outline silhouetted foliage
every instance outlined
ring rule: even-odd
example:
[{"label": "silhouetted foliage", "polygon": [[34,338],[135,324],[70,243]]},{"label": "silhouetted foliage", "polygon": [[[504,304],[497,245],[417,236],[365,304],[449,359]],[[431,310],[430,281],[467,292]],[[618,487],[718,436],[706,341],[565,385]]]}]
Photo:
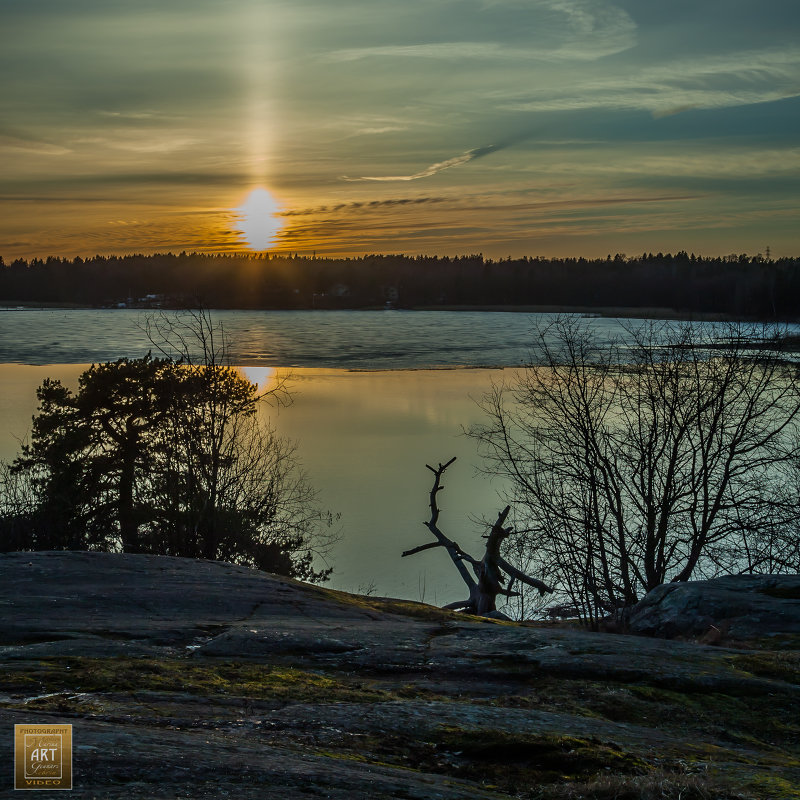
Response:
[{"label": "silhouetted foliage", "polygon": [[313,554],[328,543],[331,518],[318,509],[313,492],[299,466],[292,444],[276,434],[256,413],[263,394],[239,372],[223,363],[224,337],[205,313],[192,313],[185,317],[160,319],[153,332],[160,343],[200,348],[199,364],[192,361],[188,351],[180,358],[149,356],[94,365],[80,375],[77,393],[48,378],[38,389],[39,406],[28,445],[0,477],[0,543],[3,549],[87,549],[152,553],[232,561],[307,580],[325,580],[331,571],[313,569]]},{"label": "silhouetted foliage", "polygon": [[798,571],[798,501],[792,489],[800,444],[800,395],[796,365],[784,361],[772,347],[774,330],[737,325],[697,328],[685,323],[628,323],[626,341],[602,341],[579,318],[563,317],[537,330],[533,360],[506,386],[497,384],[483,402],[490,421],[471,430],[487,460],[487,472],[508,478],[511,488],[508,499],[516,511],[517,539],[524,541],[535,572],[560,589],[590,624],[633,605],[648,591],[665,582],[740,572]]},{"label": "silhouetted foliage", "polygon": [[602,259],[536,257],[501,260],[486,259],[479,254],[450,257],[390,255],[370,255],[359,258],[316,258],[258,255],[158,254],[66,259],[18,259],[9,264],[0,264],[0,301],[71,303],[91,305],[151,305],[155,302],[174,308],[200,303],[220,308],[267,308],[276,309],[359,308],[382,306],[387,302],[407,308],[446,305],[538,305],[672,309],[683,313],[705,312],[766,319],[781,319],[800,316],[800,259],[794,258],[769,259],[743,254],[703,258],[684,252],[648,254],[630,257],[620,254]]}]

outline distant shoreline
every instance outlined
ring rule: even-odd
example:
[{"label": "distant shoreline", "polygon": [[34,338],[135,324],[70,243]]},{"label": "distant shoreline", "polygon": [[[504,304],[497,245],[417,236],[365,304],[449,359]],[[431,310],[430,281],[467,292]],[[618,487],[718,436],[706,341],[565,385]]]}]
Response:
[{"label": "distant shoreline", "polygon": [[681,311],[670,308],[646,307],[612,307],[608,306],[596,307],[587,306],[525,305],[438,305],[416,307],[410,310],[421,311],[453,311],[530,313],[575,314],[594,317],[611,318],[633,318],[705,321],[739,321],[746,319],[719,312],[697,312]]},{"label": "distant shoreline", "polygon": [[[739,321],[758,321],[771,322],[775,320],[760,320],[755,317],[738,316],[719,312],[684,311],[665,307],[600,306],[513,304],[469,304],[457,305],[439,304],[389,308],[378,306],[351,308],[272,308],[213,307],[211,311],[254,311],[279,312],[291,311],[328,313],[332,311],[407,312],[468,312],[573,314],[604,318],[632,318],[712,322]],[[121,309],[68,303],[46,303],[34,301],[0,303],[0,311],[31,310],[63,310],[78,311],[82,310],[135,311],[179,311],[184,309],[178,306],[162,307],[136,306]],[[779,322],[800,323],[800,318],[792,317]]]}]

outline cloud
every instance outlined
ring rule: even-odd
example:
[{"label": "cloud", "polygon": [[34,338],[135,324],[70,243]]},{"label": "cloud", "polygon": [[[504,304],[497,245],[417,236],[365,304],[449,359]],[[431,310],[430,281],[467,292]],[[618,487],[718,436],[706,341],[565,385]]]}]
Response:
[{"label": "cloud", "polygon": [[98,115],[106,117],[114,118],[138,120],[145,119],[152,119],[158,117],[162,117],[163,115],[155,111],[135,111],[125,112],[105,110],[97,111]]},{"label": "cloud", "polygon": [[417,132],[424,130],[441,128],[443,124],[440,120],[422,118],[418,116],[411,118],[407,115],[403,116],[370,113],[366,114],[348,113],[342,114],[340,108],[338,113],[332,113],[327,120],[322,121],[320,127],[338,133],[337,140],[366,136],[379,136],[391,133],[398,133],[413,130]]},{"label": "cloud", "polygon": [[[176,171],[105,172],[66,174],[27,179],[26,184],[30,187],[36,187],[40,185],[76,187],[83,186],[117,186],[121,187],[156,186],[169,186],[173,187],[201,185],[230,187],[235,186],[248,186],[252,180],[247,172]],[[149,198],[148,202],[157,203],[159,198]]]},{"label": "cloud", "polygon": [[545,112],[602,108],[646,110],[658,118],[690,110],[733,107],[780,100],[800,95],[800,48],[793,47],[766,51],[747,51],[737,54],[677,59],[645,68],[633,73],[611,74],[599,78],[592,75],[572,81],[568,88],[562,85],[546,86],[505,103],[495,94],[504,109],[519,112]]},{"label": "cloud", "polygon": [[108,197],[82,197],[71,194],[67,194],[62,196],[14,194],[0,194],[0,203],[12,203],[16,205],[24,203],[47,204],[66,204],[70,205],[84,203],[93,203],[108,204]]},{"label": "cloud", "polygon": [[327,206],[320,206],[313,208],[293,209],[280,212],[278,216],[288,217],[311,216],[334,213],[342,211],[374,210],[380,208],[387,208],[442,203],[448,201],[452,198],[442,197],[432,197],[425,196],[412,198],[394,198],[359,202],[355,201]]},{"label": "cloud", "polygon": [[514,47],[498,42],[471,41],[379,46],[338,50],[326,55],[325,60],[333,62],[350,62],[373,58],[413,58],[443,61],[452,60],[495,60],[512,61],[595,60],[632,47],[634,41],[619,42],[612,44],[601,40],[587,41],[581,47],[572,42],[549,48],[544,46]]},{"label": "cloud", "polygon": [[594,61],[635,47],[637,27],[633,19],[622,9],[599,0],[541,0],[535,3],[479,3],[461,0],[451,12],[458,17],[450,22],[460,24],[462,31],[487,31],[485,38],[430,42],[407,42],[338,49],[326,54],[324,60],[335,62],[349,62],[375,58],[446,60],[461,60],[472,59],[513,61],[528,60],[543,60]]},{"label": "cloud", "polygon": [[102,146],[110,149],[142,154],[166,154],[187,149],[201,142],[200,139],[177,134],[171,137],[167,136],[154,136],[148,133],[137,137],[124,136],[94,137],[83,138],[74,140],[76,144],[86,144],[94,146]]},{"label": "cloud", "polygon": [[696,224],[717,223],[718,208],[710,205],[702,192],[621,192],[610,196],[603,188],[593,193],[560,194],[529,200],[526,193],[518,193],[513,199],[506,191],[484,195],[459,195],[448,198],[434,213],[421,205],[407,204],[391,213],[383,213],[372,204],[382,205],[383,200],[359,204],[367,214],[352,214],[348,203],[340,212],[295,220],[284,229],[279,247],[291,249],[313,242],[325,243],[315,247],[320,253],[353,252],[353,242],[358,240],[360,252],[441,252],[443,246],[451,253],[493,250],[502,254],[504,248],[529,249],[536,240],[614,233],[622,230],[643,232]]},{"label": "cloud", "polygon": [[393,45],[345,49],[332,52],[325,56],[325,60],[336,62],[356,61],[375,57],[386,58],[422,58],[440,60],[446,60],[462,58],[489,58],[508,57],[509,49],[502,47],[499,43],[474,41],[475,42],[446,42],[423,44]]},{"label": "cloud", "polygon": [[62,156],[71,152],[69,149],[35,137],[25,133],[21,134],[0,133],[0,147],[13,150],[22,151],[38,155]]},{"label": "cloud", "polygon": [[383,127],[361,128],[352,135],[377,135],[392,132],[398,132],[407,130],[407,127],[403,126],[381,126]]},{"label": "cloud", "polygon": [[350,182],[367,181],[383,182],[412,181],[432,176],[444,170],[459,166],[502,149],[509,145],[491,145],[470,150],[458,156],[431,165],[419,172],[408,175],[384,176],[368,176],[354,177],[342,176],[342,180]]},{"label": "cloud", "polygon": [[[163,246],[173,225],[177,246],[214,229],[205,210],[182,220],[181,209],[233,206],[235,197],[261,182],[285,200],[287,228],[339,231],[341,247],[351,253],[396,250],[412,240],[436,253],[483,246],[481,240],[512,243],[536,230],[579,232],[580,226],[608,227],[609,248],[634,246],[616,240],[621,224],[671,227],[674,219],[713,219],[723,201],[746,211],[768,201],[770,210],[795,209],[799,167],[796,131],[800,103],[792,100],[752,106],[800,94],[800,4],[793,0],[738,0],[720,16],[718,3],[668,4],[629,0],[346,0],[273,0],[181,0],[128,4],[103,0],[7,0],[7,45],[0,53],[0,66],[15,79],[0,84],[0,142],[7,154],[0,190],[4,197],[0,236],[6,242],[32,239],[39,251],[69,232],[77,252],[89,247],[82,234],[101,218],[98,237],[114,229],[121,248],[126,227],[137,234],[130,247]],[[599,205],[592,215],[579,206],[582,197],[617,197],[701,193],[709,199],[670,202]],[[769,221],[756,241],[768,235],[797,243],[791,225]],[[147,206],[163,229],[105,225],[107,219],[148,221]],[[474,159],[493,153],[492,169],[467,168]],[[522,188],[545,207],[526,205],[514,193]],[[730,226],[733,249],[744,236],[738,220]],[[571,248],[567,237],[555,246],[561,253]],[[673,245],[656,234],[659,250]]]},{"label": "cloud", "polygon": [[615,158],[608,158],[603,164],[599,161],[592,165],[586,165],[585,170],[595,173],[627,174],[692,178],[698,177],[745,180],[786,176],[796,176],[800,170],[800,147],[770,148],[728,148],[723,152],[703,150],[692,153],[681,147],[657,155],[651,152],[635,153],[629,151]]}]

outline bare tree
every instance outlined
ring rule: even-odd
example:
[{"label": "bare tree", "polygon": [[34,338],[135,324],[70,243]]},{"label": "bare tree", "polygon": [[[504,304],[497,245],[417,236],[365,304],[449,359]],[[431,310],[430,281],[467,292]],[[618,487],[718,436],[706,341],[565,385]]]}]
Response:
[{"label": "bare tree", "polygon": [[800,404],[795,367],[781,358],[775,330],[738,325],[710,326],[657,322],[627,324],[623,338],[600,342],[584,320],[562,316],[537,330],[531,361],[508,385],[496,385],[482,402],[490,422],[470,429],[485,456],[487,472],[507,478],[528,549],[542,574],[549,577],[589,623],[636,603],[644,593],[664,582],[725,573],[757,570],[775,563],[763,545],[797,516],[797,502],[789,502],[783,489],[788,468],[796,457]]},{"label": "bare tree", "polygon": [[[501,545],[513,532],[512,527],[503,527],[511,507],[507,506],[498,514],[497,519],[485,537],[487,541],[484,557],[479,561],[468,554],[453,540],[447,537],[439,528],[439,511],[437,495],[444,488],[441,482],[443,474],[457,458],[453,458],[444,464],[440,463],[437,468],[425,465],[434,475],[434,480],[429,496],[430,518],[425,524],[436,540],[401,553],[404,557],[437,547],[444,547],[469,590],[469,596],[466,600],[448,604],[445,608],[464,611],[481,616],[505,617],[496,607],[497,596],[512,597],[520,595],[512,589],[514,579],[535,588],[542,594],[553,591],[545,583],[527,575],[508,562],[500,553]],[[511,578],[508,587],[504,573]]]},{"label": "bare tree", "polygon": [[212,559],[228,559],[311,580],[327,579],[331,569],[316,570],[311,566],[314,556],[326,556],[337,537],[333,527],[334,515],[319,509],[314,492],[299,464],[294,443],[278,435],[258,411],[260,404],[286,405],[291,402],[286,376],[280,377],[269,388],[260,390],[230,364],[228,339],[221,324],[215,322],[207,309],[146,317],[144,328],[153,346],[178,367],[175,400],[167,416],[161,449],[154,463],[152,486],[161,523],[153,531],[163,539],[160,548],[176,546],[185,554]]},{"label": "bare tree", "polygon": [[[54,546],[49,534],[52,528],[37,507],[35,486],[36,476],[28,472],[13,471],[8,463],[0,462],[0,550],[5,551],[23,550],[40,544],[42,549]],[[58,544],[69,547],[69,540],[62,539]]]}]

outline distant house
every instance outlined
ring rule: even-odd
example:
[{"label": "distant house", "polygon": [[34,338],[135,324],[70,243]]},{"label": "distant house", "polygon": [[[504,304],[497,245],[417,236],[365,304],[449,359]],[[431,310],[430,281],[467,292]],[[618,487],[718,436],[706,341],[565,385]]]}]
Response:
[{"label": "distant house", "polygon": [[351,293],[350,287],[342,283],[335,283],[329,290],[328,294],[333,297],[339,298],[343,298],[350,297]]},{"label": "distant house", "polygon": [[137,299],[136,306],[140,308],[158,308],[163,306],[166,298],[165,294],[146,294],[146,295]]},{"label": "distant house", "polygon": [[388,286],[383,286],[382,289],[384,299],[389,302],[393,303],[399,301],[399,291],[397,287],[393,285]]}]

